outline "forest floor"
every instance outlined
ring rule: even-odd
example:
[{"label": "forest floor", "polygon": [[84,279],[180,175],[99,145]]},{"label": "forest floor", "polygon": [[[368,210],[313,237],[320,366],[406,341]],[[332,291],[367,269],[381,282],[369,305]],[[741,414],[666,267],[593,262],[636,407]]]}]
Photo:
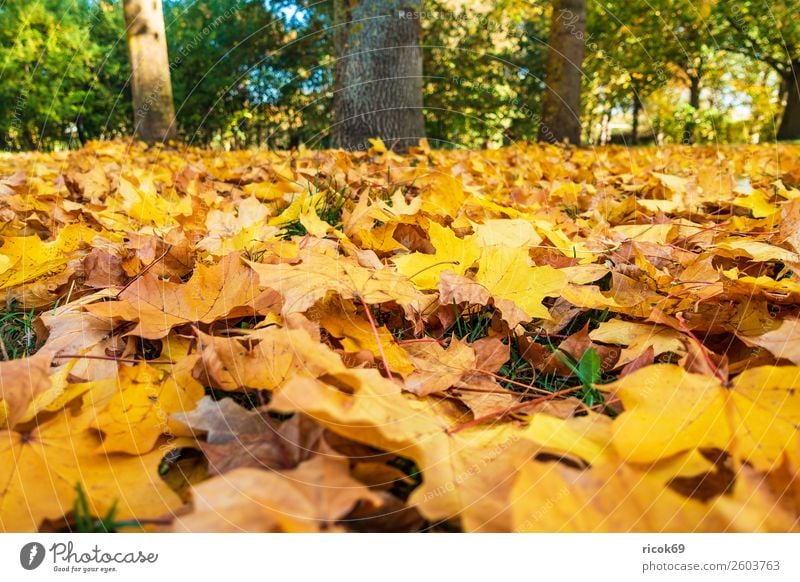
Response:
[{"label": "forest floor", "polygon": [[521,145],[494,151],[416,149],[401,157],[375,142],[370,152],[217,152],[186,148],[171,150],[119,142],[90,144],[80,152],[0,154],[0,287],[6,295],[0,319],[0,530],[351,531],[788,531],[800,530],[800,318],[800,146],[760,146],[567,149],[553,146]]}]

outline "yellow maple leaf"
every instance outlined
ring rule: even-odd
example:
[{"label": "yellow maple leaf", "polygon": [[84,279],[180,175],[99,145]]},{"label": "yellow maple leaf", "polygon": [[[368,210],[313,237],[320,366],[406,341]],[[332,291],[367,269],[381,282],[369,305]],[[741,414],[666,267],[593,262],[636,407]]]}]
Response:
[{"label": "yellow maple leaf", "polygon": [[436,250],[435,254],[429,254],[418,252],[405,255],[397,255],[391,258],[399,272],[407,277],[419,288],[424,290],[433,289],[437,287],[441,273],[447,270],[463,275],[473,264],[480,257],[481,251],[474,237],[458,238],[451,229],[430,221],[427,231],[431,242]]},{"label": "yellow maple leaf", "polygon": [[357,352],[363,350],[368,350],[377,358],[384,356],[391,369],[403,375],[413,372],[414,368],[406,352],[397,343],[390,331],[384,326],[377,327],[377,337],[368,322],[352,317],[348,317],[344,314],[326,313],[321,317],[320,322],[327,332],[341,342],[344,349],[349,352]]},{"label": "yellow maple leaf", "polygon": [[183,284],[164,281],[147,272],[119,294],[119,301],[88,305],[85,309],[97,316],[134,322],[138,325],[128,333],[149,339],[159,339],[165,337],[174,326],[197,322],[210,323],[220,318],[234,316],[238,313],[242,315],[252,315],[258,311],[259,292],[256,275],[243,263],[237,254],[231,254],[212,266],[199,265],[188,282]]},{"label": "yellow maple leaf", "polygon": [[115,516],[119,519],[139,519],[160,518],[182,506],[181,500],[158,475],[157,469],[167,449],[159,448],[150,453],[139,456],[95,454],[100,440],[86,429],[86,423],[80,419],[72,418],[69,412],[63,412],[29,432],[0,431],[0,466],[4,467],[3,481],[0,490],[0,531],[9,532],[36,531],[44,519],[59,521],[71,511],[76,497],[76,485],[81,484],[85,490],[91,514],[95,516],[106,516],[112,507],[116,508]]},{"label": "yellow maple leaf", "polygon": [[279,264],[248,263],[259,276],[260,285],[275,290],[283,296],[283,315],[306,311],[329,292],[334,292],[344,298],[352,299],[357,298],[369,304],[373,304],[394,301],[403,306],[415,304],[422,301],[421,295],[406,277],[387,269],[371,269],[363,267],[350,257],[334,256],[310,249],[306,249],[299,252],[300,263],[295,265]]},{"label": "yellow maple leaf", "polygon": [[631,322],[615,318],[611,320],[600,323],[597,328],[589,333],[589,337],[594,341],[607,344],[614,344],[626,346],[621,352],[617,367],[621,366],[633,360],[652,347],[654,357],[669,352],[681,355],[685,354],[685,349],[682,336],[678,331],[665,326]]},{"label": "yellow maple leaf", "polygon": [[800,423],[800,394],[795,390],[800,383],[800,366],[762,366],[748,369],[732,380],[730,388],[724,388],[717,377],[690,373],[678,366],[670,364],[656,364],[641,369],[603,388],[611,391],[619,397],[626,409],[614,423],[612,441],[619,455],[628,462],[651,462],[697,447],[715,448],[729,451],[760,469],[770,470],[785,454],[796,460],[798,453],[796,445]]},{"label": "yellow maple leaf", "polygon": [[120,368],[117,391],[103,409],[99,410],[91,426],[102,432],[104,437],[98,451],[113,452],[121,452],[140,455],[149,452],[162,434],[170,433],[169,414],[191,410],[204,394],[203,388],[199,383],[183,381],[180,386],[172,375],[143,363],[135,366]]},{"label": "yellow maple leaf", "polygon": [[62,271],[70,260],[78,256],[78,251],[83,244],[89,242],[99,233],[81,224],[67,225],[59,231],[57,237],[52,242],[43,242],[38,236],[14,237],[2,237],[3,244],[0,250],[0,290],[42,277],[56,274]]},{"label": "yellow maple leaf", "polygon": [[479,269],[475,278],[476,282],[485,287],[493,297],[513,302],[531,318],[549,318],[549,312],[542,302],[545,297],[557,296],[567,283],[566,275],[548,265],[535,267],[530,266],[527,250],[500,246],[483,249]]}]

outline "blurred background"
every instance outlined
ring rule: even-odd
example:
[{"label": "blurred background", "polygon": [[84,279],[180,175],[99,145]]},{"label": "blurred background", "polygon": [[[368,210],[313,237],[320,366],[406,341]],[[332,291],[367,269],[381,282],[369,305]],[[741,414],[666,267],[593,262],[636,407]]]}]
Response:
[{"label": "blurred background", "polygon": [[[584,58],[580,66],[580,132],[584,144],[753,143],[800,139],[800,98],[796,76],[800,66],[800,1],[724,0],[585,0]],[[277,0],[162,0],[177,137],[190,145],[215,148],[255,148],[330,147],[336,53],[334,1],[308,2]],[[0,0],[0,146],[6,151],[78,148],[88,140],[117,138],[133,134],[131,78],[122,0]],[[425,133],[432,147],[463,148],[499,147],[518,141],[535,141],[539,135],[545,87],[547,52],[554,7],[552,3],[511,0],[427,0],[417,19],[421,28]]]}]

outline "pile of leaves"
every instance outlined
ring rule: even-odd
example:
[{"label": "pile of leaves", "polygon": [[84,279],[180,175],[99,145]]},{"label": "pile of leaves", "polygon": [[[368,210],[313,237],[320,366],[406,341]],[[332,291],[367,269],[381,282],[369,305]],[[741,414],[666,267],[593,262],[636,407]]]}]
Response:
[{"label": "pile of leaves", "polygon": [[185,531],[789,531],[799,529],[800,389],[800,167],[797,147],[585,149],[524,145],[493,151],[431,151],[425,144],[401,157],[375,142],[371,151],[221,152],[157,149],[129,143],[93,143],[81,151],[0,156],[0,287],[4,294],[0,372],[0,529],[7,531],[105,531],[136,528]]}]

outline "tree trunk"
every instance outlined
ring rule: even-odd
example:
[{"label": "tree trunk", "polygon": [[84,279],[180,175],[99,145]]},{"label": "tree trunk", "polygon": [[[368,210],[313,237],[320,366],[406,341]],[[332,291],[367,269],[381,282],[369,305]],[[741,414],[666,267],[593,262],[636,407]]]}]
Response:
[{"label": "tree trunk", "polygon": [[800,61],[792,62],[791,70],[788,75],[784,78],[784,84],[787,94],[786,106],[783,113],[777,135],[777,140],[781,141],[786,140],[795,140],[800,139],[800,92],[798,74],[800,74]]},{"label": "tree trunk", "polygon": [[634,88],[633,95],[632,127],[631,145],[638,145],[639,117],[642,107],[642,103],[637,90]]},{"label": "tree trunk", "polygon": [[332,132],[332,147],[350,150],[367,150],[370,146],[368,139],[380,137],[388,148],[401,152],[418,143],[425,135],[422,107],[422,54],[420,46],[422,0],[334,0],[334,11],[336,30],[334,40],[337,60],[335,68],[334,121]]},{"label": "tree trunk", "polygon": [[131,82],[134,111],[134,132],[143,140],[149,143],[164,142],[175,137],[175,118],[164,22],[162,7],[162,0],[123,0],[127,41],[132,74]]},{"label": "tree trunk", "polygon": [[546,86],[538,140],[552,143],[566,141],[580,146],[581,128],[581,99],[582,63],[584,55],[586,27],[586,0],[553,0],[548,56],[546,66]]},{"label": "tree trunk", "polygon": [[696,117],[695,117],[700,106],[700,76],[690,76],[690,101],[689,103],[692,109],[691,117],[685,122],[683,134],[683,144],[693,144],[695,140]]}]

